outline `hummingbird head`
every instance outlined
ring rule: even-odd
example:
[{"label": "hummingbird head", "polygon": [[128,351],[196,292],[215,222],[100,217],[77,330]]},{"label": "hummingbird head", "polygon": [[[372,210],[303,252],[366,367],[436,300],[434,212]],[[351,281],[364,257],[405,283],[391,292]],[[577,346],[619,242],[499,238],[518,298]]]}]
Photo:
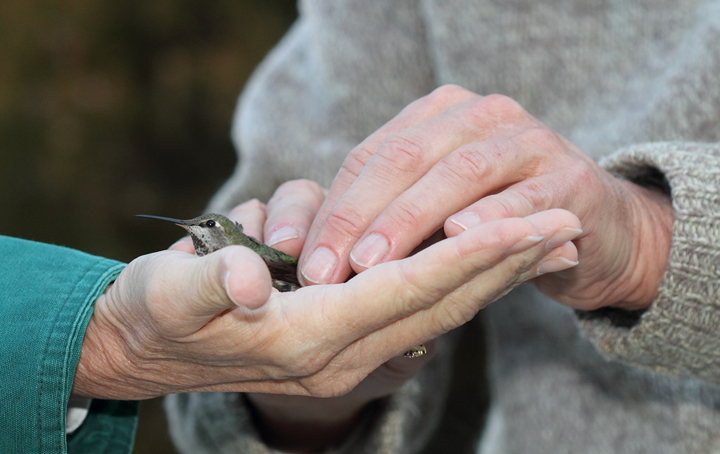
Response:
[{"label": "hummingbird head", "polygon": [[233,239],[237,234],[238,229],[242,234],[242,226],[219,214],[207,214],[188,220],[184,220],[148,215],[136,215],[142,217],[162,220],[172,222],[186,230],[192,238],[193,244],[197,255],[202,256],[233,244]]}]

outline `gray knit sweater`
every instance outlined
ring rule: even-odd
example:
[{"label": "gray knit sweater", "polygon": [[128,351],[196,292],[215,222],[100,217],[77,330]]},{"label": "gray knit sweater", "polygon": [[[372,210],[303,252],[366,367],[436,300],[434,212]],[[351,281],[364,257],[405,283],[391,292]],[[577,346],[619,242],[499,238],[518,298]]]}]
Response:
[{"label": "gray knit sweater", "polygon": [[[397,393],[372,411],[338,452],[359,453],[464,452],[493,453],[720,453],[720,143],[720,0],[392,0],[309,0],[300,2],[300,19],[254,74],[239,102],[232,133],[241,159],[234,175],[211,202],[210,210],[225,211],[250,197],[268,198],[279,183],[294,178],[310,178],[328,187],[347,152],[409,103],[441,84],[454,83],[480,94],[501,93],[512,97],[531,113],[616,174],[642,184],[653,184],[653,168],[669,181],[675,218],[670,259],[656,299],[635,321],[616,310],[579,314],[541,295],[533,286],[523,286],[481,312],[471,324],[441,339],[435,359]],[[271,453],[259,440],[241,395],[211,393],[174,396],[166,401],[173,437],[182,453]]]}]

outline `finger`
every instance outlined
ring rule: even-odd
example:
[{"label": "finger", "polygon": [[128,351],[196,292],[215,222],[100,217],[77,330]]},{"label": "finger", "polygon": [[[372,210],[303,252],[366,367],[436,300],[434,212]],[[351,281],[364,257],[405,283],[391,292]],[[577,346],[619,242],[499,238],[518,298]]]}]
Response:
[{"label": "finger", "polygon": [[[536,276],[534,267],[547,253],[545,240],[530,244],[525,240],[525,246],[502,258],[494,265],[475,275],[467,282],[425,308],[386,325],[361,338],[339,353],[322,372],[327,375],[348,376],[347,380],[353,380],[346,370],[351,369],[358,374],[356,380],[361,380],[365,374],[387,359],[393,357],[411,346],[435,337],[459,326],[473,318],[478,311],[522,282]],[[551,238],[559,231],[566,228],[579,228],[579,220],[569,212],[561,210],[552,210],[526,218],[536,226],[535,233]],[[379,265],[358,276],[353,280],[372,274],[378,270],[397,261]],[[374,359],[378,364],[369,363],[357,368],[358,358]],[[417,255],[432,255],[439,250],[438,244]],[[506,228],[518,225],[501,223],[496,233],[509,232]],[[479,227],[468,231],[480,235],[491,233]],[[411,262],[413,257],[400,262]],[[461,235],[469,239],[466,232]],[[551,254],[558,252],[554,249]]]},{"label": "finger", "polygon": [[380,145],[390,136],[398,133],[418,124],[425,122],[445,112],[451,107],[480,97],[476,94],[457,86],[450,85],[441,87],[429,94],[411,103],[392,119],[364,140],[349,153],[336,177],[320,212],[319,217],[323,218],[353,183],[360,173],[369,159],[374,155]]},{"label": "finger", "polygon": [[[307,259],[301,257],[302,274],[307,281],[316,283],[341,282],[349,273],[349,251],[377,216],[401,194],[412,186],[432,169],[434,165],[458,148],[468,143],[482,141],[500,133],[505,134],[529,122],[534,125],[539,123],[531,117],[516,103],[503,97],[478,97],[438,116],[388,137],[368,160],[351,185],[326,214],[321,209],[320,218],[316,222],[317,234],[311,237],[311,243],[308,247]],[[405,199],[405,205],[399,204],[392,214],[398,216],[396,222],[410,230],[415,229],[421,219],[412,217],[419,211],[418,204],[429,205],[422,199]],[[414,242],[403,242],[405,254],[443,223],[435,213],[437,220],[433,225],[424,225]],[[387,237],[371,237],[372,253],[387,253],[394,245],[387,242]],[[364,258],[378,261],[383,258],[372,255]],[[436,210],[433,206],[425,210],[431,213]],[[506,117],[507,121],[498,120]],[[440,201],[441,205],[448,203]]]},{"label": "finger", "polygon": [[[282,306],[285,311],[305,311],[331,319],[333,323],[343,327],[337,341],[349,343],[394,321],[430,307],[435,303],[482,272],[491,268],[509,254],[513,254],[539,243],[542,238],[532,220],[515,218],[495,221],[467,231],[462,234],[435,244],[407,259],[380,264],[355,277],[343,285],[319,287],[322,293],[312,293],[313,287],[300,289],[292,296],[278,295],[277,299],[315,295],[322,296],[317,308],[310,310],[302,304],[287,303]],[[580,224],[575,216],[566,211],[556,210],[544,221],[548,226],[546,230],[553,232],[569,225]],[[327,332],[320,328],[328,326],[326,319],[324,324],[318,325],[318,335],[327,339]],[[399,349],[411,347],[415,343],[397,345]],[[286,314],[285,318],[291,320],[300,315]],[[543,249],[537,252],[538,259],[547,252]],[[398,355],[401,351],[393,351],[393,355]],[[313,326],[304,323],[305,328]]]},{"label": "finger", "polygon": [[252,199],[234,207],[228,215],[228,218],[237,222],[243,226],[243,231],[246,235],[251,236],[263,242],[263,228],[266,218],[266,206],[257,199]]},{"label": "finger", "polygon": [[554,208],[572,209],[574,205],[571,199],[578,196],[577,190],[572,189],[574,177],[570,168],[567,172],[554,172],[527,179],[512,185],[501,192],[484,197],[475,203],[449,217],[444,225],[446,235],[453,236],[482,223],[502,218],[509,217],[527,216],[534,213]]},{"label": "finger", "polygon": [[267,218],[264,228],[264,237],[267,244],[295,257],[299,256],[306,239],[310,226],[318,211],[326,195],[326,191],[314,182],[307,180],[294,180],[282,184],[267,203]]},{"label": "finger", "polygon": [[491,268],[475,277],[467,283],[445,297],[443,301],[432,308],[429,312],[439,320],[454,311],[462,314],[462,308],[468,306],[464,315],[468,316],[472,312],[468,320],[478,311],[506,293],[519,284],[538,276],[538,270],[543,263],[558,259],[564,260],[567,268],[577,265],[577,250],[571,241],[582,235],[579,219],[568,211],[557,209],[552,209],[528,216],[524,219],[535,225],[539,236],[544,238],[538,244],[517,253],[511,254],[503,258]]},{"label": "finger", "polygon": [[[238,246],[229,246],[206,256],[198,257],[172,252],[157,253],[146,256],[152,261],[148,264],[153,272],[147,279],[145,300],[149,302],[147,306],[157,308],[153,316],[165,325],[174,327],[172,334],[180,337],[188,335],[203,327],[211,319],[223,311],[240,307],[255,309],[268,300],[272,286],[268,269],[260,257],[250,249]],[[148,273],[148,269],[140,270],[140,278]],[[126,279],[126,281],[133,282],[138,280]]]},{"label": "finger", "polygon": [[[341,367],[359,357],[367,357],[372,351],[376,354],[383,352],[378,361],[382,361],[418,343],[432,339],[469,321],[484,307],[506,294],[516,286],[537,276],[538,263],[553,257],[576,257],[577,252],[569,242],[547,254],[547,240],[543,240],[512,254],[506,256],[490,267],[471,278],[465,285],[461,285],[427,308],[391,323],[362,338],[339,354],[333,362],[333,367]],[[560,231],[568,229],[579,229],[579,220],[568,212],[563,210],[551,210],[525,218],[537,226],[537,233],[551,239]],[[360,278],[388,264],[383,264],[358,276]],[[566,268],[571,268],[574,264],[569,264]]]},{"label": "finger", "polygon": [[362,397],[367,400],[374,399],[386,396],[397,390],[399,386],[414,375],[426,364],[432,359],[436,352],[436,342],[433,340],[426,343],[427,353],[421,356],[412,359],[401,356],[396,356],[390,359],[379,367],[373,370],[366,379],[361,382],[352,392],[353,395]]},{"label": "finger", "polygon": [[[181,339],[197,332],[220,313],[240,307],[257,308],[267,301],[271,292],[272,285],[269,273],[261,258],[250,249],[238,246],[231,246],[202,257],[198,257],[178,251],[164,251],[140,257],[132,261],[123,271],[114,285],[108,288],[107,299],[120,312],[142,307],[146,313],[138,316],[143,320],[139,326],[155,326],[160,336],[170,339]],[[131,314],[128,321],[139,317]]]},{"label": "finger", "polygon": [[168,250],[185,252],[191,254],[195,253],[193,244],[190,236],[185,236],[180,239],[171,245]]},{"label": "finger", "polygon": [[[445,112],[452,106],[479,98],[479,96],[457,86],[445,86],[437,89],[430,94],[410,104],[395,117],[371,135],[349,153],[335,178],[328,194],[310,230],[308,238],[314,238],[327,216],[354,182],[369,160],[390,136],[427,121]],[[312,277],[305,283],[326,282],[331,282],[323,277]],[[304,262],[306,253],[302,255],[300,262]],[[343,266],[343,272],[347,273],[347,267]],[[334,267],[329,264],[325,269]]]},{"label": "finger", "polygon": [[578,263],[578,251],[576,245],[571,241],[569,241],[554,249],[547,255],[535,266],[531,270],[530,275],[537,277],[539,281],[541,276],[551,273],[554,277],[564,279],[570,278],[570,273],[566,271],[574,268]]},{"label": "finger", "polygon": [[382,143],[374,156],[370,159],[357,180],[341,197],[324,219],[312,241],[306,259],[301,258],[301,273],[306,283],[318,284],[344,281],[350,271],[348,260],[350,249],[377,215],[400,194],[418,180],[439,159],[453,149],[474,138],[475,130],[455,118],[443,116],[404,131],[399,135],[393,136]]},{"label": "finger", "polygon": [[[538,157],[532,152],[518,144],[514,136],[503,136],[462,146],[443,158],[413,185],[390,202],[360,238],[350,253],[351,266],[357,272],[381,262],[405,257],[422,241],[440,228],[448,217],[486,195],[528,177],[537,166]],[[519,212],[506,217],[523,217],[531,212]]]}]

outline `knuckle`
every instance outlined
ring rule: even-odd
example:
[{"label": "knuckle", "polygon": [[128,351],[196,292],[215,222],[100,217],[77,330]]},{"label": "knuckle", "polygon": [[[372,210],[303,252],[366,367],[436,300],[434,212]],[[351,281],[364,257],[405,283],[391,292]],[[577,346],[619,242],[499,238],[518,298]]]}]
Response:
[{"label": "knuckle", "polygon": [[439,163],[439,171],[450,176],[450,178],[462,181],[470,181],[474,182],[481,181],[487,176],[490,170],[490,162],[485,154],[471,146],[464,146],[452,153],[445,159]]},{"label": "knuckle", "polygon": [[412,103],[408,108],[420,108],[436,114],[445,111],[451,111],[461,106],[470,101],[481,99],[479,95],[457,85],[447,84],[437,88],[425,96]]},{"label": "knuckle", "polygon": [[505,197],[496,194],[488,196],[483,199],[485,206],[484,211],[493,213],[493,219],[511,217],[515,217],[515,209],[510,200]]},{"label": "knuckle", "polygon": [[282,183],[278,188],[278,192],[285,192],[292,193],[302,191],[313,191],[317,190],[318,185],[314,182],[310,180],[306,179],[295,179],[297,180],[292,180]]},{"label": "knuckle", "polygon": [[327,216],[324,227],[330,231],[337,234],[341,237],[358,237],[364,228],[363,217],[353,207],[347,204],[343,204],[342,206],[338,207]]},{"label": "knuckle", "polygon": [[293,206],[298,206],[298,196],[301,202],[308,203],[311,201],[320,201],[324,200],[324,191],[316,182],[306,179],[298,179],[282,183],[275,192],[268,203],[268,208],[274,208],[283,201],[290,200]]},{"label": "knuckle", "polygon": [[585,182],[586,185],[590,183],[594,183],[598,180],[598,175],[595,167],[589,163],[583,160],[578,160],[573,163],[568,165],[567,168],[566,173],[573,175],[576,181],[580,181]]},{"label": "knuckle", "polygon": [[449,111],[461,121],[475,127],[480,127],[484,130],[492,131],[506,129],[528,121],[531,117],[527,113],[518,103],[511,98],[503,95],[492,94],[484,97],[477,96],[477,97],[457,106]]},{"label": "knuckle", "polygon": [[420,227],[424,222],[426,217],[425,212],[418,204],[406,198],[396,200],[393,204],[393,208],[388,213],[392,223],[395,225],[402,226],[406,229],[409,227]]},{"label": "knuckle", "polygon": [[381,158],[389,164],[391,169],[400,172],[411,172],[415,171],[423,160],[424,154],[424,149],[421,143],[407,137],[399,135],[394,135],[387,138],[376,155]]},{"label": "knuckle", "polygon": [[249,215],[253,216],[258,214],[265,215],[267,208],[265,204],[261,202],[257,199],[252,199],[234,207],[227,215],[232,220],[237,220],[241,218],[245,217]]},{"label": "knuckle", "polygon": [[244,202],[233,209],[231,212],[238,212],[250,210],[265,210],[265,205],[259,199],[254,198]]},{"label": "knuckle", "polygon": [[341,166],[341,170],[350,174],[353,178],[357,178],[369,159],[374,155],[374,151],[367,147],[362,145],[360,145],[351,151],[347,156]]},{"label": "knuckle", "polygon": [[451,84],[446,84],[434,89],[427,97],[429,101],[433,104],[446,105],[454,103],[458,98],[462,98],[475,94],[457,85]]},{"label": "knuckle", "polygon": [[440,300],[444,296],[440,290],[434,291],[422,287],[418,281],[417,275],[405,266],[405,262],[400,262],[399,273],[399,280],[401,284],[398,288],[394,299],[399,303],[400,313],[405,314],[411,314],[425,308],[435,302]]},{"label": "knuckle", "polygon": [[[308,377],[316,374],[325,368],[332,358],[331,352],[323,349],[318,348],[318,344],[304,336],[298,331],[288,333],[277,330],[273,335],[265,335],[265,344],[272,353],[267,356],[269,362],[279,365],[285,376],[290,377]],[[282,343],[278,343],[278,339],[286,339],[287,341]],[[278,345],[282,345],[282,351],[278,351]]]},{"label": "knuckle", "polygon": [[518,194],[522,201],[527,201],[532,208],[532,211],[536,211],[543,210],[549,207],[553,198],[552,195],[552,189],[545,184],[534,179],[530,179],[525,181],[522,185],[517,188]]},{"label": "knuckle", "polygon": [[502,112],[507,112],[522,111],[524,110],[516,101],[509,97],[501,94],[491,94],[483,97],[483,103],[490,109]]},{"label": "knuckle", "polygon": [[491,94],[479,100],[474,106],[478,109],[489,112],[503,123],[513,123],[522,121],[527,119],[528,115],[521,105],[511,98],[507,96],[498,94]]},{"label": "knuckle", "polygon": [[259,199],[255,198],[252,199],[246,202],[247,206],[251,207],[252,208],[259,208],[264,207],[264,205]]},{"label": "knuckle", "polygon": [[443,305],[441,311],[439,322],[442,333],[448,332],[463,325],[473,319],[477,311],[469,305],[464,303],[467,299],[459,301],[455,298],[452,304]]},{"label": "knuckle", "polygon": [[523,133],[523,141],[528,144],[536,146],[542,149],[547,149],[559,145],[559,139],[556,133],[548,128],[541,126],[537,126],[526,129]]}]

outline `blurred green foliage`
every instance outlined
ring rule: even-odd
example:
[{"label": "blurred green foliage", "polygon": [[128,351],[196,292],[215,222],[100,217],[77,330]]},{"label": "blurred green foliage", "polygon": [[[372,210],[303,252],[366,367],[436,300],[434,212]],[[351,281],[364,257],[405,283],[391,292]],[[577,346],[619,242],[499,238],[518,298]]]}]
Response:
[{"label": "blurred green foliage", "polygon": [[[228,136],[235,101],[251,71],[297,17],[294,0],[218,0],[211,2],[187,0],[129,0],[120,2],[79,0],[1,0],[0,5],[0,234],[60,244],[123,261],[166,247],[182,233],[173,226],[133,218],[140,213],[186,218],[197,216],[216,190],[232,172],[236,159]],[[143,403],[135,453],[172,453],[158,399]]]}]

